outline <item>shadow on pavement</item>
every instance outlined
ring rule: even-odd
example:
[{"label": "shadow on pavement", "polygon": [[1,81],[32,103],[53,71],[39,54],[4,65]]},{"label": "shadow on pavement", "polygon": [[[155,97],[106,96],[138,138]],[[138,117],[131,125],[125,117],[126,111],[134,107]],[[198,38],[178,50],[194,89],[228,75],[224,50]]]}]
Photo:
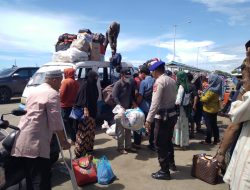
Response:
[{"label": "shadow on pavement", "polygon": [[103,138],[101,139],[95,139],[95,147],[97,145],[101,145],[107,142],[112,140],[113,139]]},{"label": "shadow on pavement", "polygon": [[217,145],[210,144],[212,145],[204,145],[199,143],[201,142],[191,142],[189,145],[188,151],[189,150],[199,150],[206,151],[210,151]]},{"label": "shadow on pavement", "polygon": [[[171,173],[171,176],[173,180],[178,180],[191,179],[195,179],[195,178],[191,176],[191,168],[193,166],[189,165],[183,166],[177,165],[177,170],[179,170],[173,173]],[[189,173],[190,175],[188,175]]]},{"label": "shadow on pavement", "polygon": [[156,158],[157,156],[157,152],[155,151],[153,151],[147,148],[147,145],[141,145],[141,149],[139,149],[137,154],[135,158],[135,159],[144,161],[148,160],[152,158]]},{"label": "shadow on pavement", "polygon": [[99,189],[104,190],[120,190],[125,189],[125,186],[121,184],[117,183],[116,184],[104,185],[93,184],[87,185],[79,189],[88,190],[101,190]]},{"label": "shadow on pavement", "polygon": [[98,148],[94,148],[94,150],[91,154],[96,157],[99,158],[100,158],[104,155],[107,156],[108,160],[112,160],[117,157],[123,155],[121,154],[117,151],[117,146],[110,146],[112,147]]}]

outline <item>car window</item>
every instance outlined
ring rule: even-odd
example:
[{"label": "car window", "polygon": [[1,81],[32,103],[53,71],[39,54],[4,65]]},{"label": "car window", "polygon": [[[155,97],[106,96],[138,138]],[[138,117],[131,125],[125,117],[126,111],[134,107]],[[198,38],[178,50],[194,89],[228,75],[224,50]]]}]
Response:
[{"label": "car window", "polygon": [[6,76],[12,73],[14,71],[11,67],[11,69],[6,69],[0,70],[0,76]]},{"label": "car window", "polygon": [[76,71],[77,80],[78,79],[85,79],[87,75],[87,73],[91,70],[93,69],[91,68],[78,68]]},{"label": "car window", "polygon": [[35,73],[32,77],[30,81],[28,82],[28,86],[37,86],[43,83],[45,79],[45,72],[40,72],[42,73]]},{"label": "car window", "polygon": [[30,72],[31,76],[35,75],[34,74],[37,70],[38,69],[31,69]]},{"label": "car window", "polygon": [[27,69],[22,69],[20,70],[16,71],[18,72],[14,72],[20,76],[18,77],[25,78],[29,78],[29,70]]}]

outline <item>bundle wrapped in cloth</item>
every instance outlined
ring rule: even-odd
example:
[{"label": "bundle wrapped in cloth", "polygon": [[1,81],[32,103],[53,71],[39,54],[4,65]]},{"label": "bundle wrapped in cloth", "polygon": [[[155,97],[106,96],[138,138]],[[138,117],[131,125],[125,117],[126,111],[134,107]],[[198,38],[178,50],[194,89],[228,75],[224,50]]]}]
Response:
[{"label": "bundle wrapped in cloth", "polygon": [[113,113],[116,114],[115,117],[115,119],[120,119],[123,127],[134,131],[138,131],[138,130],[142,129],[145,121],[145,116],[142,110],[138,108],[133,109],[129,109],[125,110],[122,106],[118,105],[113,109]]}]

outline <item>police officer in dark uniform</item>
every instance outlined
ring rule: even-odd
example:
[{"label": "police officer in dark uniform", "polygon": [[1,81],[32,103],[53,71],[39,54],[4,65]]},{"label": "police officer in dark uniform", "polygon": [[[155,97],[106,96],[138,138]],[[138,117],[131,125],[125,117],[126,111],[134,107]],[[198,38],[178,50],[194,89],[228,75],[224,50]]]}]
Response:
[{"label": "police officer in dark uniform", "polygon": [[171,178],[169,169],[176,170],[176,167],[174,161],[174,150],[172,142],[173,132],[177,120],[177,116],[175,106],[176,94],[177,96],[176,84],[174,80],[165,74],[165,62],[159,61],[155,61],[149,68],[152,73],[153,77],[156,79],[155,83],[153,87],[153,93],[152,100],[150,108],[145,124],[145,128],[150,132],[150,127],[152,122],[155,122],[154,137],[155,145],[157,149],[158,155],[159,164],[161,169],[157,172],[152,174],[152,178],[170,180]]}]

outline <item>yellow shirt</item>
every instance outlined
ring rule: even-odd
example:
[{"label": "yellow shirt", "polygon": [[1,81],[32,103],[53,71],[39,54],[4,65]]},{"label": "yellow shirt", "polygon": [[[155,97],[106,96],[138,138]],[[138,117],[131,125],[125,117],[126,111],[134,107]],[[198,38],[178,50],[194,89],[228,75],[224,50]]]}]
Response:
[{"label": "yellow shirt", "polygon": [[203,111],[210,113],[217,113],[220,109],[219,95],[213,92],[208,90],[205,94],[200,97],[200,100],[203,104]]}]

